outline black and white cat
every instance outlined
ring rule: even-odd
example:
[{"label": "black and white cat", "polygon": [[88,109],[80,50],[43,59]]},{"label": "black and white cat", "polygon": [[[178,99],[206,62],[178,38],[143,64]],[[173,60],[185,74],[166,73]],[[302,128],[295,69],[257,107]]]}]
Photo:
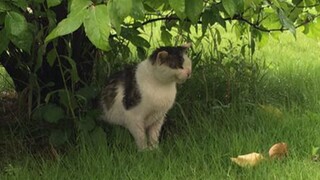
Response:
[{"label": "black and white cat", "polygon": [[176,84],[185,82],[191,75],[192,67],[192,63],[187,55],[187,51],[192,44],[188,43],[184,45],[175,47],[161,47],[157,49],[145,60],[141,62],[136,66],[127,68],[115,74],[109,78],[106,85],[102,91],[101,98],[101,104],[103,112],[102,119],[106,122],[123,126],[128,129],[134,138],[137,146],[139,150],[152,149],[158,146],[160,131],[165,119],[166,114],[173,105],[176,97]]}]

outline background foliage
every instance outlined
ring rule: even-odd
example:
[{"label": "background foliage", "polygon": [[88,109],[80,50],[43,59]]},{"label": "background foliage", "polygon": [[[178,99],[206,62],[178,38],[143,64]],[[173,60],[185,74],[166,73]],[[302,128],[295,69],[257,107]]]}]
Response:
[{"label": "background foliage", "polygon": [[[119,69],[124,63],[133,62],[135,58],[144,59],[154,46],[167,45],[178,45],[186,41],[192,41],[194,45],[192,55],[195,69],[201,73],[197,74],[199,80],[199,86],[204,86],[205,92],[201,92],[192,97],[194,102],[206,99],[205,105],[214,108],[218,105],[226,106],[245,99],[246,103],[259,102],[259,93],[255,90],[263,81],[266,65],[254,57],[256,45],[263,46],[270,36],[277,38],[280,32],[289,30],[295,38],[297,28],[301,28],[303,33],[315,39],[320,39],[320,23],[319,18],[320,0],[225,0],[221,1],[211,0],[103,0],[1,0],[0,5],[0,61],[12,79],[16,90],[21,95],[26,111],[26,122],[41,127],[31,131],[33,136],[48,137],[51,144],[56,145],[64,144],[67,140],[78,141],[77,134],[93,131],[96,127],[95,119],[99,116],[95,106],[95,100],[106,77],[115,70]],[[226,31],[235,34],[235,39],[227,40],[223,39],[221,33]],[[181,93],[180,101],[182,105],[187,102],[188,98],[182,98],[188,93]],[[154,33],[161,37],[161,41],[154,42]],[[214,73],[209,73],[208,69],[215,69]],[[210,53],[204,55],[203,49]],[[211,80],[216,83],[210,85]]]}]

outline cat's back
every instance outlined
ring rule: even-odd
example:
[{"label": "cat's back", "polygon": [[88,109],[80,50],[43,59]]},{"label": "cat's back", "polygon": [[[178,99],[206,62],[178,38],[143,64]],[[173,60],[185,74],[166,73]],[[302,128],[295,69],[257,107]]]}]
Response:
[{"label": "cat's back", "polygon": [[119,109],[122,105],[125,109],[130,109],[131,107],[136,105],[140,102],[141,98],[141,96],[137,86],[136,73],[137,65],[133,64],[134,65],[128,65],[122,70],[115,73],[108,78],[105,84],[106,84],[101,93],[101,103],[103,107],[104,110],[109,110],[113,108],[111,107],[118,106]]}]

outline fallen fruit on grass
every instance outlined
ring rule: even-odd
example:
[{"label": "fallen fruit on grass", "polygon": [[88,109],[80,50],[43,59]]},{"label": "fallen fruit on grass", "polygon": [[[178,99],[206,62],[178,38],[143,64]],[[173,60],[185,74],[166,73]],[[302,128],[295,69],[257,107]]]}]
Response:
[{"label": "fallen fruit on grass", "polygon": [[271,159],[280,159],[287,155],[288,153],[288,151],[287,144],[283,142],[275,144],[269,149],[269,155]]},{"label": "fallen fruit on grass", "polygon": [[239,155],[239,156],[235,158],[231,158],[231,161],[237,164],[242,167],[250,167],[255,166],[261,162],[264,158],[263,155],[255,152],[252,153],[243,155]]}]

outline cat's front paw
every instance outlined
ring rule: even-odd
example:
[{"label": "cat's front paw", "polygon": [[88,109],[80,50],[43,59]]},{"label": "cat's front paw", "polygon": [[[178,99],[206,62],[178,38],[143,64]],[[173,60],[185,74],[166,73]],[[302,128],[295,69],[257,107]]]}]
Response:
[{"label": "cat's front paw", "polygon": [[142,149],[140,148],[137,150],[140,152],[145,152],[159,150],[160,149],[158,144],[153,144],[155,145],[149,145],[146,147]]}]

